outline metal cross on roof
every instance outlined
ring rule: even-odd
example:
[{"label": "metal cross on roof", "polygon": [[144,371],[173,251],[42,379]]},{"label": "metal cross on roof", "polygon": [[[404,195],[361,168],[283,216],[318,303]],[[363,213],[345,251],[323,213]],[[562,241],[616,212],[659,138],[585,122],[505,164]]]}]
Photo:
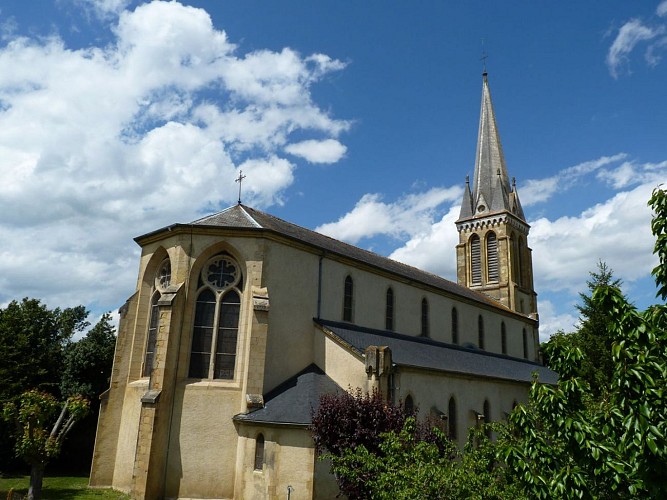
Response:
[{"label": "metal cross on roof", "polygon": [[246,176],[242,174],[242,170],[239,171],[239,177],[234,181],[239,183],[239,188],[238,203],[240,206],[241,202],[241,192],[242,182],[246,177]]}]

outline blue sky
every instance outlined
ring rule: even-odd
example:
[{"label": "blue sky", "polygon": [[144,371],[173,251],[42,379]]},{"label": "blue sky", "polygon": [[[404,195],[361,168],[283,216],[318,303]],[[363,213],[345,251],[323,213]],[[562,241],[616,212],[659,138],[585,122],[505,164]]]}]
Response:
[{"label": "blue sky", "polygon": [[245,174],[243,202],[294,222],[455,280],[455,227],[465,175],[472,174],[481,96],[482,50],[486,50],[490,86],[509,173],[514,176],[529,224],[543,340],[558,329],[573,330],[579,293],[599,260],[604,260],[624,282],[624,290],[640,308],[656,301],[650,270],[655,264],[647,200],[652,189],[667,179],[665,82],[667,78],[667,2],[441,2],[239,1],[129,2],[125,0],[58,0],[54,2],[4,1],[0,6],[0,236],[0,306],[25,296],[40,298],[51,307],[85,304],[95,316],[118,308],[135,288],[139,251],[132,237],[175,222],[185,222],[236,203],[238,170]]}]

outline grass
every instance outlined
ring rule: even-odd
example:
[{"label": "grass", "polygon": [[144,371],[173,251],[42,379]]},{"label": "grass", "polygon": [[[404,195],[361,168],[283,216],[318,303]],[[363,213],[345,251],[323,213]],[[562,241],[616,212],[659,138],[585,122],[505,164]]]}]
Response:
[{"label": "grass", "polygon": [[[59,477],[45,477],[43,481],[42,500],[123,500],[129,499],[128,495],[109,489],[94,489],[88,488],[88,477],[57,476]],[[10,489],[17,493],[23,495],[27,494],[29,483],[29,476],[17,476],[15,477],[0,477],[0,499],[4,500],[7,496]]]}]

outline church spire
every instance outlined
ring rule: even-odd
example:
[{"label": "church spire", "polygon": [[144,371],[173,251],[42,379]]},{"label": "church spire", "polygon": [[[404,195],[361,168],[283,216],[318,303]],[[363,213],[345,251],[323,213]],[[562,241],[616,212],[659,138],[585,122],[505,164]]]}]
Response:
[{"label": "church spire", "polygon": [[[505,210],[516,213],[512,208],[518,205],[518,200],[513,200],[516,194],[510,183],[499,134],[496,123],[489,85],[487,72],[484,70],[480,118],[475,163],[474,179],[471,194],[472,200],[465,199],[469,197],[464,195],[461,213],[462,218],[471,210],[473,216],[480,216]],[[468,208],[470,201],[472,206]]]},{"label": "church spire", "polygon": [[483,76],[482,99],[475,162],[474,180],[471,186],[467,177],[459,218],[456,222],[459,238],[457,249],[457,279],[459,284],[484,293],[517,312],[537,316],[536,294],[533,287],[531,251],[527,243],[530,228],[525,218],[514,180],[510,181],[498,131],[488,81],[488,76],[485,68]]}]

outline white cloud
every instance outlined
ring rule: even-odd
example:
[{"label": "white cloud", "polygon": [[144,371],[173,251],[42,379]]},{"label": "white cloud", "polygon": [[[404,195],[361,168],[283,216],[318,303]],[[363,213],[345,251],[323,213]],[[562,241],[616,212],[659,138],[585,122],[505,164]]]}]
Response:
[{"label": "white cloud", "polygon": [[[629,55],[640,42],[654,39],[665,32],[664,26],[660,26],[652,28],[643,24],[641,20],[637,19],[631,19],[622,26],[609,49],[606,60],[610,73],[614,78],[618,78],[621,68],[627,65],[629,61]],[[656,60],[654,46],[650,50],[652,55],[650,57],[649,63]],[[649,53],[647,50],[647,59]]]},{"label": "white cloud", "polygon": [[589,271],[594,270],[599,260],[606,262],[615,272],[617,277],[630,282],[648,274],[656,262],[652,254],[654,240],[650,230],[651,213],[646,204],[655,185],[646,183],[628,191],[619,192],[609,200],[591,207],[575,217],[563,217],[553,221],[543,218],[531,223],[530,243],[533,249],[533,261],[535,272],[536,288],[546,290],[565,290],[575,293],[583,290]]},{"label": "white cloud", "polygon": [[656,14],[661,17],[667,15],[667,0],[663,0],[658,6],[656,9]]},{"label": "white cloud", "polygon": [[458,186],[451,188],[434,188],[424,193],[412,194],[402,197],[394,203],[385,203],[379,194],[365,194],[351,212],[344,215],[337,222],[325,224],[318,227],[316,231],[351,243],[355,243],[364,238],[368,238],[379,235],[384,235],[399,238],[405,236],[412,237],[430,232],[436,210],[443,203],[460,199],[462,191]]},{"label": "white cloud", "polygon": [[321,141],[313,140],[308,140],[297,143],[286,145],[285,151],[293,155],[301,157],[312,163],[334,163],[338,161],[345,155],[347,148],[335,139],[329,139]]},{"label": "white cloud", "polygon": [[407,241],[403,246],[392,253],[389,258],[397,260],[428,271],[456,282],[456,257],[455,248],[458,243],[458,233],[455,226],[455,221],[459,218],[460,206],[454,204],[444,216],[427,230],[416,235]]},{"label": "white cloud", "polygon": [[112,44],[73,51],[58,37],[34,39],[9,35],[0,47],[0,208],[0,235],[4,243],[0,263],[0,302],[25,295],[38,296],[50,304],[105,303],[128,294],[136,273],[136,249],[130,237],[170,223],[195,219],[202,210],[234,203],[239,185],[233,182],[241,168],[246,176],[243,198],[261,207],[282,202],[282,191],[293,182],[296,165],[282,156],[295,131],[321,136],[320,148],[303,146],[301,156],[313,161],[335,162],[345,151],[338,138],[351,124],[334,118],[314,104],[310,90],[315,83],[346,65],[321,53],[304,57],[290,49],[239,54],[224,32],[214,27],[206,11],[174,2],[154,2],[141,5],[133,11],[121,11],[127,3],[121,0],[87,2],[103,14],[118,13]]},{"label": "white cloud", "polygon": [[[540,327],[540,342],[546,341],[555,333],[560,331],[568,333],[575,331],[579,322],[579,318],[571,313],[565,313],[559,312],[559,308],[554,306],[552,302],[548,300],[541,300],[539,303]],[[570,310],[575,310],[573,303]]]},{"label": "white cloud", "polygon": [[518,190],[522,206],[528,206],[549,200],[554,194],[564,192],[577,184],[582,177],[603,167],[622,160],[628,156],[624,153],[621,153],[610,156],[604,156],[594,160],[583,162],[575,166],[564,169],[554,176],[548,178],[527,180]]}]

